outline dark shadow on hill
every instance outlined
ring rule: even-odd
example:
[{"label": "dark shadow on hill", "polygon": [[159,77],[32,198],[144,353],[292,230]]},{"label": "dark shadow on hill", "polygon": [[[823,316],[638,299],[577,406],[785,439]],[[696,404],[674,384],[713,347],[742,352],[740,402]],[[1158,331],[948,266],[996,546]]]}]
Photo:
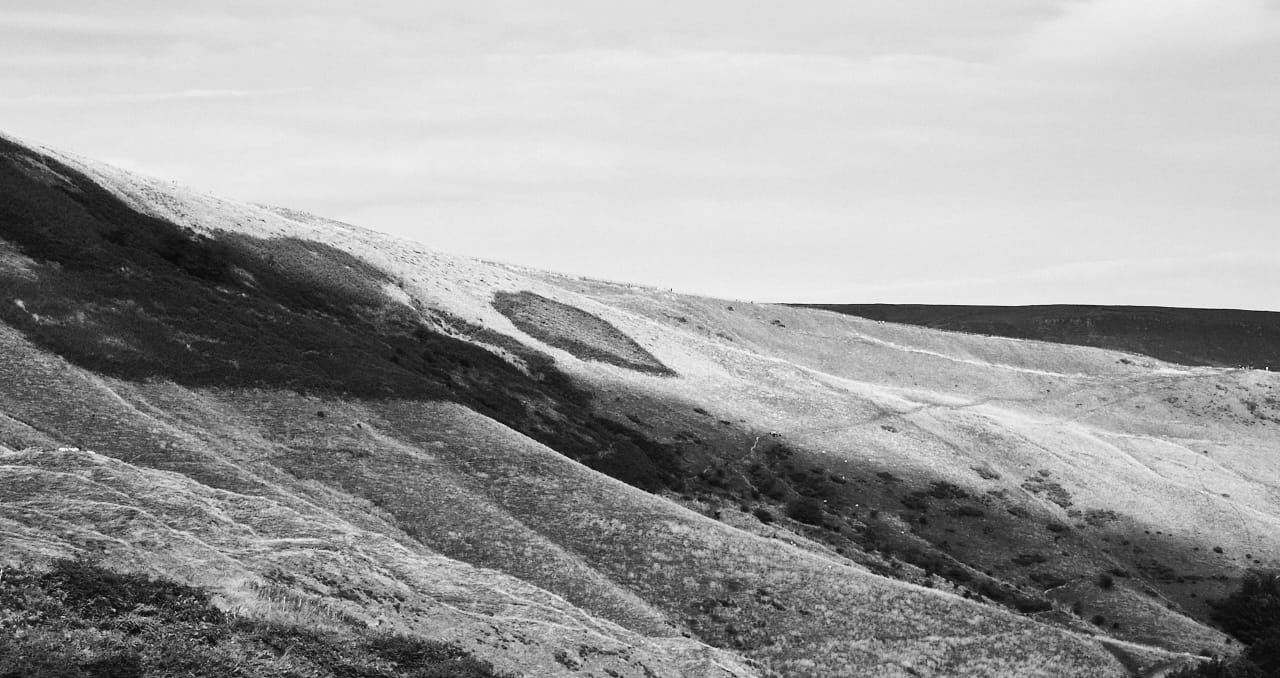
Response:
[{"label": "dark shadow on hill", "polygon": [[1245,367],[1256,369],[1280,369],[1280,313],[1260,311],[1124,306],[1064,305],[1002,306],[859,304],[792,304],[872,319],[962,332],[1096,347],[1142,354],[1162,360],[1192,366]]},{"label": "dark shadow on hill", "polygon": [[[265,239],[234,233],[201,234],[138,212],[81,173],[54,160],[0,138],[0,249],[17,250],[35,264],[0,268],[0,320],[20,330],[29,340],[77,365],[100,374],[131,381],[166,380],[192,387],[262,387],[357,398],[449,400],[462,403],[605,473],[647,490],[659,490],[680,476],[677,458],[635,431],[593,414],[590,395],[576,386],[548,357],[506,336],[439,313],[417,309],[393,300],[381,290],[394,283],[385,274],[350,254],[322,243],[286,238]],[[503,348],[521,363],[520,367],[468,339]]]}]

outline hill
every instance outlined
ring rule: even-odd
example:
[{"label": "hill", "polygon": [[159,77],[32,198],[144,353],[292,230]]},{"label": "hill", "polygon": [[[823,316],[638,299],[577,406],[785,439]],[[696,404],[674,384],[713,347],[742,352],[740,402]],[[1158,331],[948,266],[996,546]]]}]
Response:
[{"label": "hill", "polygon": [[912,305],[886,304],[805,304],[801,306],[833,311],[871,319],[968,333],[1090,346],[1140,354],[1184,365],[1280,370],[1280,313],[1260,311],[1126,306],[1058,305],[1018,306]]},{"label": "hill", "polygon": [[[1252,569],[1280,563],[1280,380],[1268,372],[1175,365],[1105,350],[940,332],[812,310],[688,296],[446,255],[414,243],[294,211],[228,201],[18,141],[0,148],[0,511],[0,565],[39,575],[69,557],[206,591],[211,605],[245,624],[293,624],[342,648],[370,671],[393,670],[367,644],[383,633],[455,649],[494,671],[531,676],[1127,676],[1187,663],[1200,652],[1231,654],[1235,645],[1211,624],[1207,600],[1225,595]],[[5,611],[3,630],[50,629]]]}]

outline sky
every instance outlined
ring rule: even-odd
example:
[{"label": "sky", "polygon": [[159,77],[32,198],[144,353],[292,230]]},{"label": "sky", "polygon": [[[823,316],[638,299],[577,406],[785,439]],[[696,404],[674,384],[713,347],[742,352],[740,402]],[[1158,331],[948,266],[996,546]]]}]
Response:
[{"label": "sky", "polygon": [[418,240],[438,250],[601,278],[752,301],[1016,304],[1079,303],[1280,309],[1280,0],[644,0],[279,1],[7,0],[0,4],[0,131],[231,198],[296,208]]}]

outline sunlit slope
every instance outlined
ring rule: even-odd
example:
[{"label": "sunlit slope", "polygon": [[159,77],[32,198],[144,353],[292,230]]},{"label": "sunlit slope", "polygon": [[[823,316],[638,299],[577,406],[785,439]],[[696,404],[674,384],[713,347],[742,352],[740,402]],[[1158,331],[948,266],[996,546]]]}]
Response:
[{"label": "sunlit slope", "polygon": [[[935,332],[806,310],[685,296],[449,256],[373,232],[291,211],[230,202],[66,156],[8,152],[10,179],[69,220],[35,220],[52,234],[43,241],[6,224],[13,242],[0,241],[0,271],[17,304],[5,309],[0,369],[11,388],[0,392],[0,451],[75,446],[96,451],[83,459],[182,481],[161,486],[266,501],[302,518],[269,540],[321,539],[286,555],[226,535],[215,547],[241,569],[209,570],[202,582],[224,587],[365,557],[333,534],[359,534],[428,558],[442,588],[419,593],[425,609],[462,602],[490,611],[509,583],[548,598],[537,634],[524,632],[529,614],[485,616],[498,632],[536,636],[525,649],[493,641],[468,625],[453,636],[499,667],[523,668],[528,675],[616,670],[630,676],[643,663],[659,675],[1125,675],[1125,665],[1159,664],[1180,652],[1227,649],[1222,635],[1205,625],[1204,599],[1227,589],[1246,567],[1277,563],[1278,381],[1266,372],[1182,368],[1108,351]],[[195,579],[193,559],[148,560],[130,533],[103,541],[98,513],[68,510],[56,539],[28,512],[8,523],[2,538],[27,557],[82,548],[106,551],[119,561]],[[379,586],[414,589],[413,578],[377,583],[352,564],[339,588],[315,578],[277,583],[353,609],[352,619],[402,624],[434,638],[454,622],[400,614]],[[71,486],[42,480],[21,502],[55,506]],[[27,474],[52,474],[37,453],[14,453]],[[76,222],[103,235],[90,249],[80,245]],[[135,281],[149,277],[166,281],[161,296]],[[66,238],[86,257],[70,260],[56,238]],[[786,517],[802,499],[814,502],[800,520]],[[556,636],[558,624],[591,635]]]},{"label": "sunlit slope", "polygon": [[300,621],[317,626],[351,624],[410,631],[455,642],[505,668],[544,675],[571,673],[555,656],[571,652],[581,667],[627,675],[734,675],[688,640],[649,640],[581,613],[557,597],[495,571],[480,570],[372,531],[362,530],[319,508],[301,514],[265,498],[211,490],[182,476],[147,470],[89,452],[22,452],[0,456],[2,509],[7,557],[77,553],[85,548],[107,552],[111,563],[132,570],[176,576],[218,590],[227,609],[251,616]]},{"label": "sunlit slope", "polygon": [[[578,281],[565,285],[671,330],[663,348],[653,352],[669,364],[680,365],[681,356],[698,356],[705,362],[684,367],[698,376],[697,387],[671,381],[661,385],[714,414],[750,412],[759,433],[772,429],[826,467],[854,473],[885,469],[925,487],[942,480],[983,498],[984,519],[917,526],[916,531],[934,544],[946,541],[952,555],[981,569],[1004,572],[1011,581],[1042,573],[1080,582],[1113,568],[1133,574],[1120,587],[1152,592],[1175,608],[1203,618],[1205,596],[1220,594],[1246,567],[1275,566],[1280,558],[1280,450],[1280,380],[1270,372],[1181,367],[1124,354],[1070,346],[945,333],[803,310],[657,294],[618,286]],[[855,491],[865,505],[894,506],[903,492],[866,486]],[[1097,610],[1129,627],[1147,616],[1116,600],[1114,615],[1104,599]],[[1028,569],[1008,563],[1018,551],[1043,554],[1046,563]]]},{"label": "sunlit slope", "polygon": [[[691,397],[710,390],[704,402],[758,410],[760,425],[774,428],[806,446],[841,458],[878,460],[905,469],[916,467],[964,484],[986,485],[967,466],[980,465],[1021,480],[1047,468],[1082,508],[1119,509],[1177,537],[1219,538],[1275,563],[1277,542],[1263,538],[1277,533],[1276,510],[1280,492],[1280,377],[1264,371],[1182,367],[1108,351],[1044,343],[968,336],[878,323],[821,312],[690,298],[618,294],[613,287],[578,283],[583,291],[672,328],[669,351],[696,355],[704,360],[697,388],[682,390]],[[785,398],[762,385],[784,384]],[[709,327],[732,338],[707,337]]]},{"label": "sunlit slope", "polygon": [[[7,383],[28,387],[0,392],[0,409],[9,421],[22,421],[28,432],[7,434],[8,449],[0,460],[0,532],[6,560],[15,563],[80,553],[103,554],[115,566],[174,577],[221,592],[229,608],[245,614],[324,624],[386,626],[457,642],[499,666],[541,676],[571,672],[556,656],[571,653],[581,665],[628,675],[756,675],[737,660],[671,633],[639,634],[585,612],[543,589],[491,569],[481,570],[443,555],[406,533],[392,515],[371,502],[289,474],[288,458],[303,453],[272,442],[251,426],[238,427],[233,412],[212,398],[169,385],[133,385],[102,380],[41,356],[5,332],[4,356],[28,358],[1,366]],[[459,515],[443,511],[435,527],[443,532],[472,529],[471,539],[491,539],[493,529],[511,522],[474,516],[489,506],[471,501],[469,521],[446,522]],[[458,495],[447,476],[417,467],[397,479],[406,486],[430,485],[434,495]],[[579,567],[585,586],[597,583],[597,596],[608,598],[609,589],[593,571]],[[343,453],[323,460],[331,469],[349,468],[349,458]],[[281,396],[274,413],[291,415],[290,396]],[[631,596],[624,596],[641,619],[646,606]],[[534,555],[550,566],[554,552]],[[516,528],[509,545],[528,537]],[[104,451],[80,450],[73,442]]]},{"label": "sunlit slope", "polygon": [[[624,658],[641,662],[648,644],[664,651],[645,665],[697,667],[679,649],[693,646],[674,629],[707,605],[725,608],[718,634],[750,645],[778,671],[800,675],[819,669],[827,675],[904,672],[906,666],[925,675],[979,674],[1012,675],[1041,665],[1070,667],[1049,675],[1111,675],[1111,658],[1070,635],[962,599],[879,578],[834,555],[822,556],[731,528],[603,477],[464,408],[449,404],[367,403],[310,399],[287,393],[191,393],[173,386],[100,383],[65,366],[52,365],[48,371],[9,368],[26,383],[77,392],[80,418],[43,415],[41,399],[5,398],[4,409],[46,431],[47,440],[101,441],[135,466],[89,452],[25,452],[6,457],[6,543],[30,556],[103,549],[112,561],[221,588],[232,603],[252,612],[279,610],[268,604],[298,597],[326,623],[354,620],[394,624],[462,643],[501,666],[545,665],[547,647],[588,647],[610,658],[622,642]],[[141,460],[175,467],[193,463],[190,447],[202,448],[210,482],[223,485],[213,458],[237,459],[241,475],[253,470],[278,478],[241,494],[202,485],[183,474],[143,470]],[[436,552],[512,573],[645,637],[578,613],[563,602],[512,612],[504,576],[473,570]],[[442,601],[456,607],[505,610],[491,623],[508,632],[493,639],[501,651],[477,641],[491,637],[434,612]],[[387,563],[398,560],[436,583],[428,590]],[[511,637],[525,637],[530,655],[504,655]],[[557,635],[560,625],[585,626],[588,639]],[[94,420],[117,422],[108,435],[85,427]],[[528,625],[551,635],[534,642]],[[723,657],[709,665],[734,665]]]}]

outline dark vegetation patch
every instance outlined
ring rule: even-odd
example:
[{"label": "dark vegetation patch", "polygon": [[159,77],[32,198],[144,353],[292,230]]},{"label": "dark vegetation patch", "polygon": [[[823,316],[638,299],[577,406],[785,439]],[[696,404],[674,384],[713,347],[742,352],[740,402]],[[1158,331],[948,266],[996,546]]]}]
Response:
[{"label": "dark vegetation patch", "polygon": [[551,346],[562,349],[580,359],[602,362],[650,374],[673,375],[673,372],[632,339],[605,320],[576,307],[556,301],[528,291],[515,292],[497,292],[491,304],[523,332]]},{"label": "dark vegetation patch", "polygon": [[1212,604],[1211,618],[1226,632],[1246,644],[1252,644],[1277,636],[1280,632],[1280,571],[1251,571],[1243,580],[1239,589],[1226,597]]},{"label": "dark vegetation patch", "polygon": [[1197,666],[1171,674],[1171,678],[1273,678],[1280,675],[1280,571],[1252,571],[1246,575],[1239,589],[1212,604],[1212,618],[1223,630],[1245,644],[1245,651],[1235,658],[1213,658]]},{"label": "dark vegetation patch", "polygon": [[1047,475],[1036,475],[1027,479],[1022,483],[1021,487],[1032,494],[1042,497],[1063,508],[1068,508],[1073,505],[1072,496],[1063,486],[1055,481],[1049,480]]},{"label": "dark vegetation patch", "polygon": [[1029,578],[1044,590],[1054,589],[1065,585],[1069,583],[1066,578],[1054,572],[1042,571],[1030,573]]},{"label": "dark vegetation patch", "polygon": [[1024,567],[1045,563],[1048,559],[1043,554],[1034,552],[1032,553],[1024,553],[1015,555],[1011,560],[1017,566]]},{"label": "dark vegetation patch", "polygon": [[492,667],[457,646],[410,636],[377,633],[363,628],[321,631],[275,622],[232,617],[213,606],[206,590],[163,580],[113,572],[87,560],[59,560],[46,573],[27,568],[8,568],[0,583],[0,678],[141,678],[145,676],[242,677],[311,676],[318,678],[498,678]]},{"label": "dark vegetation patch", "polygon": [[1001,474],[989,466],[984,464],[985,465],[975,466],[971,468],[984,480],[998,480],[1002,478]]},{"label": "dark vegetation patch", "polygon": [[[1042,591],[1066,583],[1065,578],[1034,572],[1028,579],[1038,586],[1018,587],[998,579],[998,573],[982,572],[948,552],[956,547],[947,538],[968,539],[967,534],[986,533],[987,513],[977,506],[986,501],[951,482],[937,481],[917,490],[907,490],[906,482],[890,472],[865,469],[858,475],[834,472],[780,440],[765,442],[740,472],[715,466],[701,473],[690,491],[714,505],[719,497],[754,514],[760,522],[777,523],[784,517],[794,521],[786,526],[851,557],[881,575],[922,584],[941,579],[951,583],[966,597],[983,598],[1028,615],[1054,609]],[[1025,565],[1045,563],[1048,557],[1028,554]],[[944,527],[930,533],[926,515],[931,515]],[[899,515],[883,507],[892,506],[895,498],[907,510]],[[876,554],[869,558],[858,556],[858,552]],[[901,528],[904,522],[913,529],[904,532]],[[744,479],[743,483],[732,482],[735,477]]]},{"label": "dark vegetation patch", "polygon": [[[550,358],[506,336],[439,313],[429,314],[389,300],[380,290],[394,281],[360,259],[321,243],[291,239],[263,239],[223,232],[212,238],[137,212],[77,171],[0,138],[0,237],[36,263],[29,272],[0,268],[0,320],[20,330],[35,343],[84,368],[128,381],[169,380],[188,386],[277,388],[358,398],[451,400],[462,403],[602,472],[648,491],[681,486],[678,451],[595,413],[591,396],[574,385]],[[525,364],[523,370],[487,349],[452,334],[507,349]],[[59,181],[41,181],[22,168],[34,162],[59,174]]]},{"label": "dark vegetation patch", "polygon": [[805,306],[878,320],[963,332],[1089,346],[1137,353],[1180,364],[1233,367],[1246,366],[1258,369],[1280,370],[1280,313],[1240,310],[1078,305],[1010,306],[894,305],[890,304],[801,304]]},{"label": "dark vegetation patch", "polygon": [[824,523],[823,503],[819,500],[812,497],[798,497],[786,503],[786,515],[794,520],[811,525],[820,526]]}]

